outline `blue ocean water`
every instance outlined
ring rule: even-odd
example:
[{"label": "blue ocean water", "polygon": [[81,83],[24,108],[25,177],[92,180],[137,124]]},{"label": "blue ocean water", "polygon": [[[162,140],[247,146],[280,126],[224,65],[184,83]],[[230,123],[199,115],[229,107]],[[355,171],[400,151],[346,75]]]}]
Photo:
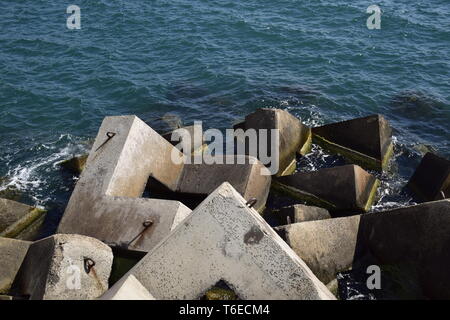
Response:
[{"label": "blue ocean water", "polygon": [[[306,1],[284,0],[249,0],[245,1],[217,0],[92,1],[78,0],[73,3],[81,7],[81,30],[69,30],[66,26],[66,1],[37,0],[33,1],[0,0],[0,178],[0,190],[13,186],[23,192],[22,201],[50,208],[49,225],[55,226],[67,202],[74,179],[59,170],[58,162],[88,150],[102,120],[107,115],[136,114],[151,125],[158,126],[157,119],[168,113],[177,114],[186,123],[202,119],[205,128],[225,129],[258,107],[273,107],[287,109],[311,126],[377,113],[383,113],[394,128],[395,156],[391,172],[382,176],[381,200],[373,210],[408,204],[410,199],[400,191],[427,149],[450,157],[450,52],[450,2],[446,0],[409,1],[405,0],[364,1],[322,0]],[[301,170],[313,170],[334,160],[317,148],[303,161]],[[380,31],[366,28],[367,6],[377,4],[383,11]]]}]

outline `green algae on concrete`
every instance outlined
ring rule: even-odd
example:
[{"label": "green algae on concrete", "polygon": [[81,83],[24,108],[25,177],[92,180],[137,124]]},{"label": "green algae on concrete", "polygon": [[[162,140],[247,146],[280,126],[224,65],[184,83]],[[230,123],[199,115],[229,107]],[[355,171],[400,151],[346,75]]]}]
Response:
[{"label": "green algae on concrete", "polygon": [[348,160],[352,161],[351,162],[369,170],[384,171],[388,168],[389,162],[393,154],[393,143],[390,144],[384,156],[382,161],[346,147],[339,145],[328,140],[316,134],[313,134],[313,143],[317,144],[329,152],[341,155]]},{"label": "green algae on concrete", "polygon": [[46,215],[46,210],[41,209],[30,206],[14,201],[0,198],[0,237],[15,238],[25,240],[35,240],[39,233],[41,227]]},{"label": "green algae on concrete", "polygon": [[71,159],[60,162],[59,165],[63,168],[78,175],[84,170],[87,161],[88,155],[86,154],[87,155],[77,156],[79,157],[74,157]]},{"label": "green algae on concrete", "polygon": [[230,289],[225,289],[217,287],[213,287],[206,292],[205,296],[205,300],[236,300],[238,299],[236,293]]},{"label": "green algae on concrete", "polygon": [[375,114],[364,117],[328,124],[318,127],[312,129],[314,143],[319,145],[331,152],[340,154],[346,158],[349,162],[358,164],[367,169],[371,169],[379,171],[383,171],[388,168],[389,160],[393,154],[392,129],[388,121],[381,114]]}]

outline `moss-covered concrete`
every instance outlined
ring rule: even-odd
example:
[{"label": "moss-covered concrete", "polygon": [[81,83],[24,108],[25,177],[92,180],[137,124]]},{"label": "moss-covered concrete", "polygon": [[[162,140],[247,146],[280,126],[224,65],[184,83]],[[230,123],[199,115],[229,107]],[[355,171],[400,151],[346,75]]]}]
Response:
[{"label": "moss-covered concrete", "polygon": [[45,218],[47,211],[37,208],[32,208],[29,212],[23,216],[0,233],[0,237],[13,238],[18,238],[24,240],[33,240],[38,234],[41,226]]},{"label": "moss-covered concrete", "polygon": [[334,143],[316,134],[313,134],[313,143],[317,144],[326,150],[332,153],[339,154],[351,162],[357,164],[366,169],[379,171],[383,171],[387,169],[391,158],[393,154],[393,144],[391,143],[388,148],[386,152],[382,161],[379,160],[359,152],[340,145]]},{"label": "moss-covered concrete", "polygon": [[229,289],[225,289],[217,287],[213,287],[206,292],[205,296],[205,300],[237,300],[237,295],[233,291]]},{"label": "moss-covered concrete", "polygon": [[88,154],[76,157],[71,158],[73,159],[66,160],[61,162],[60,165],[62,168],[71,172],[78,175],[84,170],[88,158]]}]

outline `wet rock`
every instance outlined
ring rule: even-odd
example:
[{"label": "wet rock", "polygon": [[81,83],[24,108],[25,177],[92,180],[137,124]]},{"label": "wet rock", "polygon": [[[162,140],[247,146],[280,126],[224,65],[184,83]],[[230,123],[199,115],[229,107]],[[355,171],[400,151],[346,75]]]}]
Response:
[{"label": "wet rock", "polygon": [[12,293],[22,296],[29,296],[31,300],[84,300],[97,298],[108,289],[108,280],[111,270],[113,256],[110,247],[95,239],[79,235],[68,235],[56,234],[56,235],[37,241],[30,245],[29,249],[11,288]]},{"label": "wet rock", "polygon": [[[311,132],[310,128],[302,124],[300,120],[295,117],[285,110],[263,108],[257,110],[253,113],[246,116],[245,120],[245,124],[238,124],[234,126],[235,130],[240,128],[245,130],[252,129],[258,130],[263,129],[269,130],[267,140],[271,142],[271,136],[270,129],[279,129],[279,143],[278,150],[279,156],[278,171],[277,176],[286,175],[295,171],[296,165],[296,153],[303,155],[308,153],[311,147]],[[271,143],[268,143],[268,154],[273,154],[271,147]],[[246,153],[249,154],[248,145]]]},{"label": "wet rock", "polygon": [[31,242],[0,237],[0,294],[7,294],[20,267],[26,255]]},{"label": "wet rock", "polygon": [[183,223],[149,253],[130,271],[156,299],[198,299],[220,279],[226,280],[241,299],[335,299],[328,290],[312,273],[309,269],[260,216],[254,209],[248,207],[244,198],[228,183],[224,183],[207,197]]},{"label": "wet rock", "polygon": [[15,238],[25,240],[34,240],[39,235],[41,227],[46,215],[46,211],[38,208],[29,206],[21,203],[6,199],[0,199],[0,237]]},{"label": "wet rock", "polygon": [[177,164],[171,160],[172,152],[182,158],[181,153],[151,128],[135,116],[105,117],[87,162],[87,166],[80,179],[76,185],[58,229],[58,233],[80,234],[96,238],[115,247],[123,247],[132,250],[147,252],[162,239],[182,220],[192,211],[178,201],[140,198],[150,175],[171,190],[175,189],[183,167],[183,163]]},{"label": "wet rock", "polygon": [[431,201],[443,199],[450,197],[450,161],[428,152],[424,157],[406,186],[414,195],[416,201],[421,202]]},{"label": "wet rock", "polygon": [[98,300],[156,300],[141,283],[132,275],[128,275],[124,277],[111,288],[100,297],[99,296]]},{"label": "wet rock", "polygon": [[318,207],[299,204],[290,206],[284,207],[278,210],[274,210],[273,215],[277,218],[278,222],[282,225],[293,223],[326,219],[331,218],[330,213],[326,209]]},{"label": "wet rock", "polygon": [[288,194],[292,197],[305,202],[310,205],[314,205],[325,208],[333,212],[341,212],[345,211],[346,214],[353,211],[360,211],[364,212],[370,209],[374,201],[379,182],[376,178],[358,166],[354,165],[346,165],[335,167],[322,169],[310,172],[300,172],[287,176],[274,178],[272,184],[273,189],[284,194]]},{"label": "wet rock", "polygon": [[[363,270],[368,278],[366,271],[368,266],[373,265],[380,266],[381,270],[388,270],[392,279],[392,270],[396,270],[396,274],[402,274],[402,278],[397,276],[395,282],[402,282],[406,279],[413,280],[424,296],[430,299],[450,299],[450,275],[448,271],[450,267],[450,200],[441,200],[433,202],[381,212],[331,219],[299,223],[276,228],[284,237],[286,241],[320,279],[325,282],[331,281],[335,276],[337,272],[345,271],[350,268],[354,270]],[[410,283],[404,283],[403,287],[409,288],[415,287]]]},{"label": "wet rock", "polygon": [[79,176],[84,169],[87,161],[88,155],[82,155],[80,156],[74,157],[71,159],[60,162],[60,166],[64,169],[73,173]]},{"label": "wet rock", "polygon": [[351,162],[359,165],[366,169],[371,169],[381,171],[386,169],[393,154],[393,144],[391,140],[392,130],[387,120],[381,115],[373,115],[365,117],[329,124],[312,129],[313,137],[313,142],[318,144],[324,148],[331,152],[340,154]]}]

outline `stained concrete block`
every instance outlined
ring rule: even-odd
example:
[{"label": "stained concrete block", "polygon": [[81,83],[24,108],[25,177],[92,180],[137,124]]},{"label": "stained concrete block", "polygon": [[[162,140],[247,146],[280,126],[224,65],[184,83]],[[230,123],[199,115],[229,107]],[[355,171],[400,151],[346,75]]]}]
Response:
[{"label": "stained concrete block", "polygon": [[438,200],[448,198],[450,197],[450,161],[428,152],[423,158],[421,162],[407,184],[407,188],[414,194],[415,200],[421,202]]},{"label": "stained concrete block", "polygon": [[[162,137],[175,146],[180,144],[183,136],[189,137],[188,142],[190,148],[187,154],[191,154],[198,150],[202,150],[203,146],[203,128],[201,122],[193,124],[195,125],[178,128],[175,130],[169,132],[162,135]],[[181,151],[186,154],[186,150],[179,150]],[[176,131],[179,133],[174,133]]]},{"label": "stained concrete block", "polygon": [[83,170],[84,170],[88,156],[86,153],[85,155],[77,156],[72,158],[68,160],[62,161],[62,162],[58,164],[64,169],[71,172],[76,175],[80,175]]},{"label": "stained concrete block", "polygon": [[172,145],[142,121],[134,116],[105,117],[87,161],[86,166],[75,188],[58,229],[58,233],[74,233],[94,237],[112,246],[123,247],[132,250],[147,252],[162,239],[182,220],[192,211],[178,201],[140,198],[150,175],[170,189],[176,189],[183,167],[183,163],[177,164],[170,160],[172,151],[183,157]]},{"label": "stained concrete block", "polygon": [[[268,142],[271,141],[270,129],[279,129],[279,168],[277,176],[289,174],[295,171],[296,165],[296,152],[303,155],[310,151],[311,145],[312,137],[310,128],[302,124],[301,121],[286,111],[281,109],[274,109],[262,108],[257,110],[253,113],[246,116],[245,120],[245,124],[237,124],[234,129],[240,129],[245,128],[245,130],[252,129],[258,130],[263,129],[268,129]],[[268,144],[270,150],[271,143]],[[271,150],[268,154],[273,154]]]},{"label": "stained concrete block", "polygon": [[0,294],[7,294],[20,267],[26,255],[31,242],[0,237]]},{"label": "stained concrete block", "polygon": [[274,210],[273,215],[279,223],[283,225],[293,223],[297,223],[301,222],[319,220],[331,218],[330,213],[326,209],[318,207],[299,204],[290,206],[284,207],[278,210]]},{"label": "stained concrete block", "polygon": [[345,165],[336,167],[322,169],[310,172],[300,172],[287,176],[274,178],[272,184],[273,189],[305,202],[310,205],[314,205],[325,208],[333,212],[352,211],[360,211],[364,212],[370,209],[374,201],[380,181],[357,165]]},{"label": "stained concrete block", "polygon": [[241,299],[335,299],[328,290],[313,274],[306,265],[279,237],[254,209],[247,206],[246,201],[229,183],[224,183],[212,193],[166,238],[151,251],[134,267],[130,271],[156,299],[198,299],[218,281],[223,280]]},{"label": "stained concrete block", "polygon": [[228,181],[247,201],[255,197],[257,201],[253,208],[260,212],[264,209],[268,194],[270,190],[271,179],[270,172],[262,176],[261,171],[268,171],[260,161],[255,158],[246,155],[243,160],[244,164],[239,164],[237,161],[238,156],[228,155],[223,157],[222,164],[215,164],[211,165],[205,164],[187,164],[185,165],[177,187],[177,192],[191,194],[207,196],[223,183]]},{"label": "stained concrete block", "polygon": [[313,141],[329,151],[340,154],[353,163],[358,164],[364,168],[382,171],[386,169],[393,152],[393,144],[391,138],[392,130],[388,122],[382,115],[377,114],[365,117],[329,124],[312,129]]},{"label": "stained concrete block", "polygon": [[46,216],[46,211],[41,209],[10,200],[0,198],[0,237],[15,238],[25,240],[34,240],[38,235],[40,231],[40,228]]},{"label": "stained concrete block", "polygon": [[156,300],[141,283],[132,275],[127,275],[120,280],[111,288],[100,297],[97,299],[102,300]]},{"label": "stained concrete block", "polygon": [[10,291],[19,296],[29,296],[31,300],[84,300],[97,298],[108,289],[108,279],[110,274],[113,257],[112,250],[100,241],[89,237],[79,235],[58,234],[38,241],[31,244]]},{"label": "stained concrete block", "polygon": [[403,274],[403,278],[416,281],[426,297],[433,299],[450,299],[450,275],[448,271],[450,267],[450,200],[441,200],[413,206],[380,212],[347,217],[306,222],[275,228],[299,256],[323,282],[331,281],[337,273],[351,268],[365,270],[370,265],[377,265],[394,269]]}]

